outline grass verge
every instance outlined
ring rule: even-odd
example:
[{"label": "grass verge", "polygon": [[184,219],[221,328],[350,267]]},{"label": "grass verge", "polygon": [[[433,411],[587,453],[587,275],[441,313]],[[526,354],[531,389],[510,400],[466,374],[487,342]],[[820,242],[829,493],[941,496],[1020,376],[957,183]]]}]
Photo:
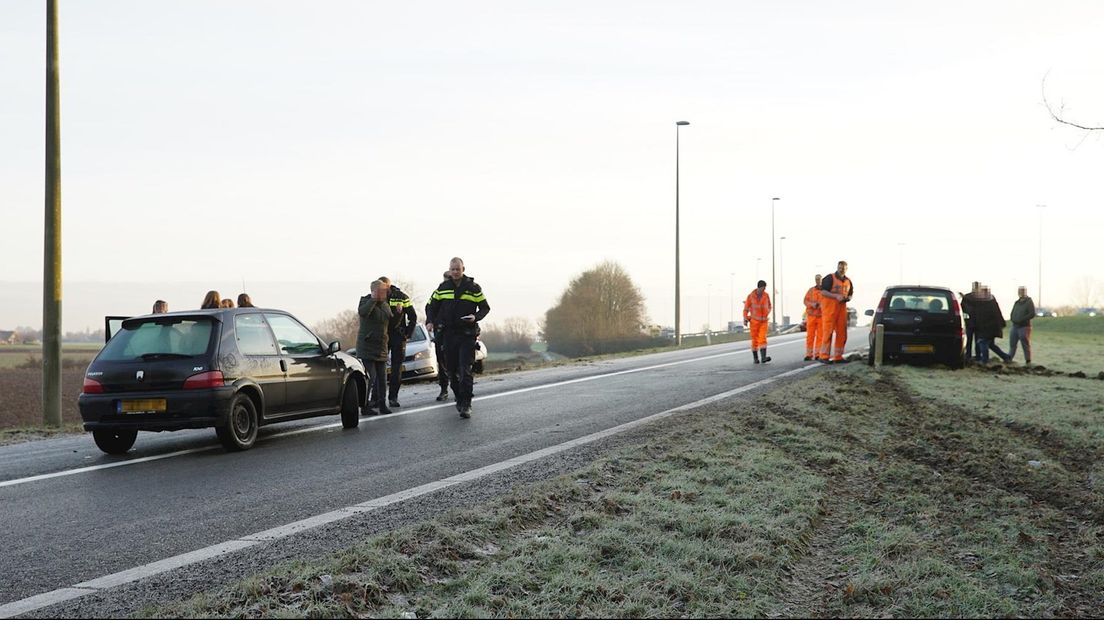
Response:
[{"label": "grass verge", "polygon": [[231,586],[141,614],[159,617],[563,617],[796,616],[800,617],[1099,616],[1104,613],[1104,485],[1100,465],[1104,381],[1058,376],[892,367],[876,372],[860,364],[832,368],[719,413],[693,413],[653,426],[641,442],[569,475],[519,489],[502,499],[367,539],[340,554],[280,566]]}]

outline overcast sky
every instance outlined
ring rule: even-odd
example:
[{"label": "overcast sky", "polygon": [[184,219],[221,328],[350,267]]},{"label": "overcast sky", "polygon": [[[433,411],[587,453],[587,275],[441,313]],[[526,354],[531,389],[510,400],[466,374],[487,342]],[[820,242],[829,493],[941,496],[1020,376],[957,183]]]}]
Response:
[{"label": "overcast sky", "polygon": [[[884,287],[904,279],[966,290],[973,279],[990,283],[1007,312],[1021,283],[1038,299],[1039,232],[1042,224],[1044,304],[1072,303],[1079,283],[1090,277],[1099,282],[1104,132],[1089,135],[1050,120],[1041,89],[1075,121],[1104,126],[1104,2],[526,2],[61,1],[60,22],[65,330],[100,326],[102,315],[144,313],[158,296],[178,310],[197,306],[208,287],[236,295],[243,279],[261,304],[283,307],[311,323],[351,307],[378,274],[399,277],[421,294],[435,286],[451,255],[460,255],[487,294],[494,318],[542,316],[574,274],[607,258],[620,262],[643,289],[653,322],[673,325],[675,166],[675,120],[690,121],[681,131],[682,278],[684,331],[698,331],[708,318],[718,330],[759,278],[771,279],[771,198],[777,196],[778,277],[786,313],[796,315],[813,275],[848,259],[860,310],[873,306]],[[0,328],[41,324],[45,19],[44,0],[2,0],[0,9]]]}]

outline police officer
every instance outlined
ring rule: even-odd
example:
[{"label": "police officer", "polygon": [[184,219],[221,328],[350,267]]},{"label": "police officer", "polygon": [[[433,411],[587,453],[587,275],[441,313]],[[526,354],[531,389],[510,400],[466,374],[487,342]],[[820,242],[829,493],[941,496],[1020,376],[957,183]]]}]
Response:
[{"label": "police officer", "polygon": [[[444,280],[432,294],[427,310],[427,325],[443,330],[445,351],[450,382],[460,417],[469,418],[472,410],[471,406],[473,386],[472,366],[478,345],[476,339],[480,332],[478,324],[489,312],[490,308],[480,286],[470,277],[464,275],[464,264],[461,258],[455,257],[450,261],[449,277]],[[443,334],[437,333],[436,337],[440,339]]]},{"label": "police officer", "polygon": [[388,387],[388,405],[393,408],[397,408],[401,406],[398,400],[398,394],[402,380],[402,365],[405,358],[406,343],[413,334],[417,323],[417,316],[410,297],[393,284],[388,277],[382,276],[377,279],[390,289],[387,293],[388,303],[391,313],[388,329],[388,351],[390,359],[390,372],[387,383]]},{"label": "police officer", "polygon": [[[428,320],[430,303],[426,303],[425,310],[427,318],[426,325],[431,334],[434,346],[437,363],[437,379],[440,390],[440,392],[436,399],[439,402],[447,401],[449,392],[449,376],[446,365],[447,357],[444,348],[444,329],[437,329],[434,335],[434,325]],[[442,275],[442,280],[447,280],[451,277],[449,271],[445,271]]]}]

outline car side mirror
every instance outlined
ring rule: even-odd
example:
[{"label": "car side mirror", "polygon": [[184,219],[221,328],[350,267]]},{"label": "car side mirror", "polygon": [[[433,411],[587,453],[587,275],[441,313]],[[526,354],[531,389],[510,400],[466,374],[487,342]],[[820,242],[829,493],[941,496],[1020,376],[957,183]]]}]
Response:
[{"label": "car side mirror", "polygon": [[328,353],[331,354],[339,352],[341,347],[339,341],[334,341],[329,344]]},{"label": "car side mirror", "polygon": [[867,309],[864,313],[865,316],[874,316],[875,312],[875,311],[871,309]]}]

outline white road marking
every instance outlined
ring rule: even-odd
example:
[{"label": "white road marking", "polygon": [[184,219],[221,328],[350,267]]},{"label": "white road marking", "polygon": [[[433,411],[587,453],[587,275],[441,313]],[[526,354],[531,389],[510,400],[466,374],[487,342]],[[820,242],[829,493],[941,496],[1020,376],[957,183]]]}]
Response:
[{"label": "white road marking", "polygon": [[42,594],[0,605],[0,618],[8,618],[87,595],[227,554],[265,542],[287,537],[321,526],[398,503],[462,483],[479,479],[489,475],[606,438],[679,413],[690,410],[773,383],[781,379],[815,368],[818,364],[811,364],[781,374],[582,437],[473,470],[374,499],[196,550]]},{"label": "white road marking", "polygon": [[[147,462],[221,449],[220,444],[203,447],[97,465],[14,479],[0,482],[0,488],[86,473],[106,469],[134,465]],[[473,402],[482,401],[573,384],[703,361],[729,356],[744,352],[744,348],[723,353],[626,370],[517,389],[473,398]],[[393,413],[388,415],[363,418],[361,422],[376,422],[421,412],[453,407],[455,403],[443,403]],[[266,436],[262,441],[342,427],[341,422],[336,422],[276,433]],[[804,340],[793,340],[774,345],[775,348],[801,342]]]}]

